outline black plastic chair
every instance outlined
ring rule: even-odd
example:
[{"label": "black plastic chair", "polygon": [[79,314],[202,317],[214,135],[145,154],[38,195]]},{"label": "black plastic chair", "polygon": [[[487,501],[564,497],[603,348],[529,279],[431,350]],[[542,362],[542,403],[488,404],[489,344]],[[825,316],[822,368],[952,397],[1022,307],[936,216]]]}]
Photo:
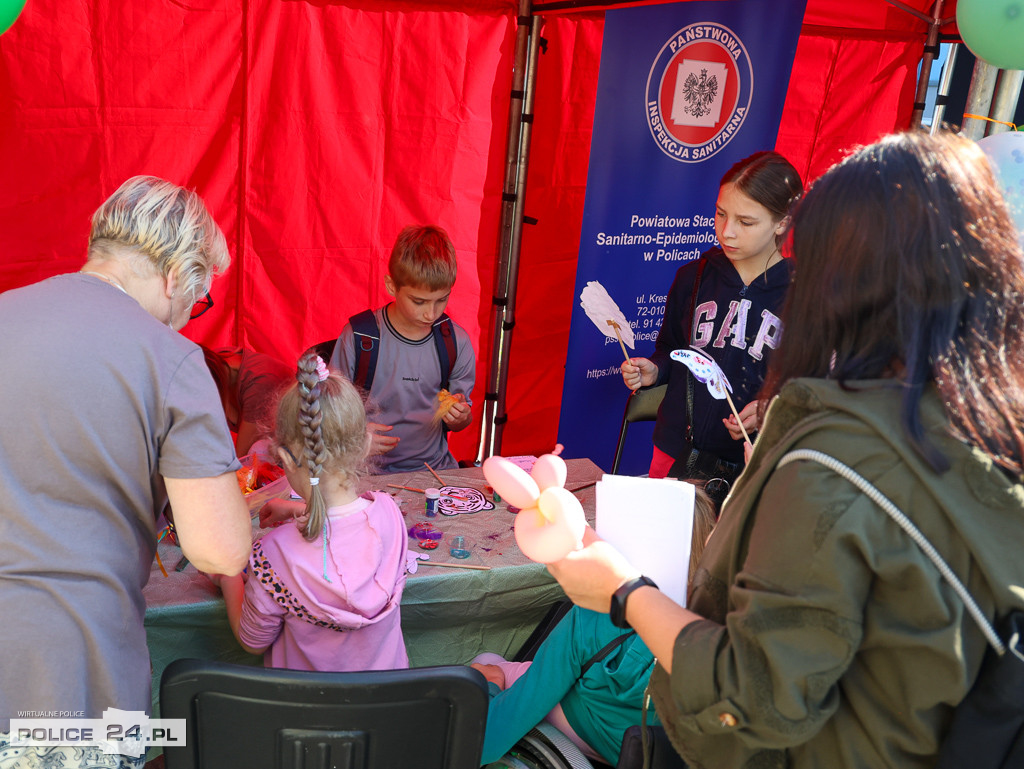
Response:
[{"label": "black plastic chair", "polygon": [[445,666],[392,671],[325,673],[259,668],[213,661],[184,659],[171,663],[163,673],[160,690],[161,719],[186,719],[184,746],[164,748],[167,769],[222,769],[229,767],[264,769],[479,769],[488,705],[486,682],[480,673],[466,666]]},{"label": "black plastic chair", "polygon": [[667,388],[667,384],[648,388],[642,388],[631,392],[628,397],[619,434],[618,442],[611,469],[611,473],[617,475],[629,425],[635,422],[656,420],[658,409],[663,399]]}]

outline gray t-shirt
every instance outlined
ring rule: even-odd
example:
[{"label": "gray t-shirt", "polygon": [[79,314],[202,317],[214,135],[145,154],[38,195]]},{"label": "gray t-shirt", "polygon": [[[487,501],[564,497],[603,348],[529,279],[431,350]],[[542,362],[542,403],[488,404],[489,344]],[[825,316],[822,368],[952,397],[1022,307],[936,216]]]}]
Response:
[{"label": "gray t-shirt", "polygon": [[[432,421],[438,405],[437,396],[441,386],[441,369],[436,346],[432,334],[419,341],[412,341],[398,333],[387,320],[383,307],[374,312],[380,334],[380,345],[376,369],[367,404],[369,421],[394,426],[388,435],[398,436],[401,440],[393,450],[377,457],[380,472],[391,473],[425,469],[423,463],[427,462],[435,469],[457,468],[457,463],[450,453],[442,423]],[[468,404],[475,379],[475,356],[468,334],[453,321],[457,353],[448,388],[451,393],[464,395]],[[332,356],[331,368],[351,378],[355,375],[356,361],[352,325],[347,323],[338,339]]]},{"label": "gray t-shirt", "polygon": [[145,601],[142,594],[155,551],[155,521],[167,500],[162,478],[213,478],[238,467],[218,395],[198,346],[159,322],[127,294],[95,277],[70,273],[0,295],[0,582],[0,731],[22,711],[82,711],[86,718],[99,718],[107,707],[149,712],[151,674],[144,626]]}]

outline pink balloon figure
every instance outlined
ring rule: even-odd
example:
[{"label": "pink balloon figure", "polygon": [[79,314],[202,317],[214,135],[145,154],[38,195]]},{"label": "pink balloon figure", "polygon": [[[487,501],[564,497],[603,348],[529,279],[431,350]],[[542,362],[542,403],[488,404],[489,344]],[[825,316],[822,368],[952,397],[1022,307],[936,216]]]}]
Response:
[{"label": "pink balloon figure", "polygon": [[547,564],[560,560],[573,551],[581,547],[586,521],[582,506],[577,498],[563,487],[568,473],[563,459],[554,454],[547,454],[538,458],[530,473],[500,456],[489,457],[483,464],[483,472],[488,482],[510,505],[520,508],[514,526],[516,541],[522,553],[534,561]]}]

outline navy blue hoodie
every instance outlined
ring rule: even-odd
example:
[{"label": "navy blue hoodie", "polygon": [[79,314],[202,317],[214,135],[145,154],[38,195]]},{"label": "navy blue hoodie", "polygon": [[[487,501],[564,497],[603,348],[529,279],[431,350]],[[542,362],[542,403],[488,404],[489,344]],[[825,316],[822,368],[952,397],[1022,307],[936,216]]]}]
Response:
[{"label": "navy blue hoodie", "polygon": [[[655,447],[678,459],[686,447],[687,409],[687,368],[669,357],[672,351],[692,346],[715,359],[732,386],[731,395],[738,411],[755,398],[763,383],[770,354],[780,343],[782,327],[779,315],[792,275],[793,264],[785,258],[745,286],[736,270],[720,248],[714,247],[678,270],[668,296],[663,322],[651,360],[659,366],[658,384],[669,384],[659,412],[653,438]],[[742,442],[732,439],[722,421],[731,414],[727,401],[714,399],[704,384],[694,379],[693,447],[732,462],[743,462]],[[706,260],[694,312],[692,338],[685,327],[698,265]]]}]

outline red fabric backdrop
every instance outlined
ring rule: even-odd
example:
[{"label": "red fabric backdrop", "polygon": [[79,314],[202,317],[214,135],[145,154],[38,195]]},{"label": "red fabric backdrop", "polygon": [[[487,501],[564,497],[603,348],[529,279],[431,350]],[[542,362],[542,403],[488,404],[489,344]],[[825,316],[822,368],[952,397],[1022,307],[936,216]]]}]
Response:
[{"label": "red fabric backdrop", "polygon": [[[235,259],[229,274],[214,286],[215,308],[185,330],[197,342],[243,345],[291,361],[308,345],[335,336],[350,314],[385,301],[383,277],[390,244],[405,223],[436,223],[448,230],[457,248],[460,271],[448,312],[477,340],[478,380],[474,398],[479,416],[489,366],[489,326],[516,26],[512,2],[325,2],[321,0],[29,0],[21,17],[0,40],[0,291],[80,267],[90,214],[128,175],[152,173],[199,190],[227,235]],[[604,14],[594,11],[546,16],[547,53],[540,56],[526,214],[539,220],[524,231],[516,328],[513,337],[503,454],[541,453],[555,441],[600,55]],[[811,179],[851,147],[908,124],[926,24],[880,0],[809,0],[777,146]],[[457,457],[474,457],[479,423],[452,440]],[[926,10],[930,0],[913,0],[912,5]]]}]

